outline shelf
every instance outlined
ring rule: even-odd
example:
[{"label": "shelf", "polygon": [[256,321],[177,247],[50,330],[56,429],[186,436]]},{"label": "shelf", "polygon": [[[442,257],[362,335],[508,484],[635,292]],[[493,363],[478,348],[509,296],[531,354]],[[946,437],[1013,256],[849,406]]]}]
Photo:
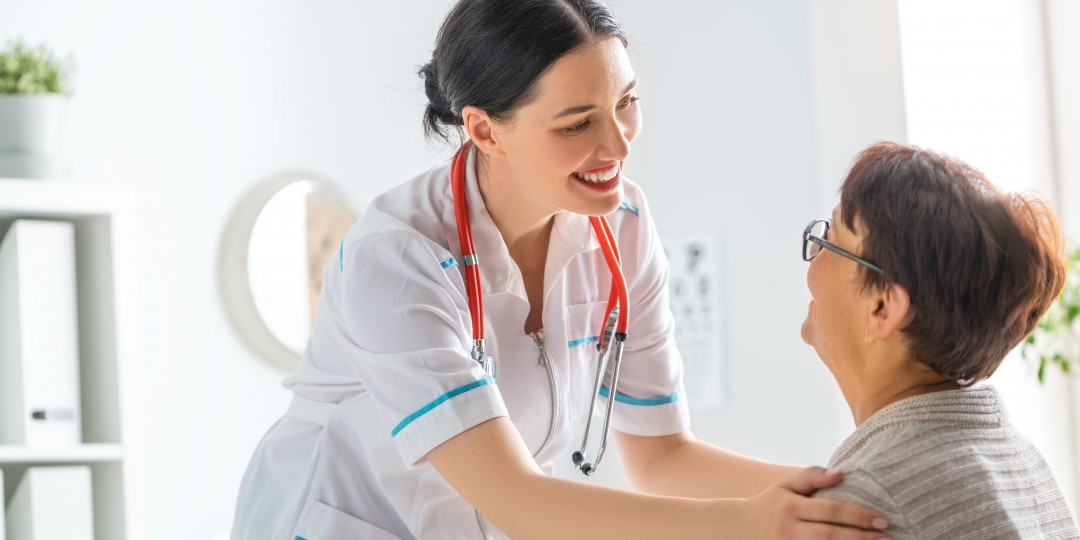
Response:
[{"label": "shelf", "polygon": [[131,202],[128,194],[114,185],[60,181],[0,178],[0,218],[13,215],[46,218],[62,216],[69,219],[74,218],[112,214],[120,205]]},{"label": "shelf", "polygon": [[18,445],[0,445],[0,465],[25,464],[90,463],[120,461],[123,457],[122,445],[118,444],[99,443],[101,444],[86,444],[68,447],[45,448],[39,447],[29,447]]},{"label": "shelf", "polygon": [[[146,537],[146,527],[140,509],[145,497],[140,496],[141,481],[131,471],[140,469],[137,433],[121,436],[133,410],[137,411],[131,385],[135,342],[133,331],[137,326],[134,268],[138,268],[134,238],[135,199],[131,190],[116,184],[59,180],[35,180],[0,178],[0,238],[16,219],[60,220],[74,224],[80,389],[79,394],[83,444],[64,447],[29,447],[13,444],[0,445],[0,468],[3,472],[2,500],[9,500],[28,469],[64,465],[88,466],[91,470],[95,537],[121,540]],[[121,409],[122,402],[129,403],[127,412]]]}]

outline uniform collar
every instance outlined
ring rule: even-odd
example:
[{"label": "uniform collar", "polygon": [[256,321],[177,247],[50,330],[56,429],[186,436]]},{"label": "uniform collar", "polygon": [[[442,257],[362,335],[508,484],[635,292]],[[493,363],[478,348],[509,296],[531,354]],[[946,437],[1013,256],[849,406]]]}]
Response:
[{"label": "uniform collar", "polygon": [[[520,270],[510,256],[505,242],[486,208],[478,186],[475,166],[477,149],[472,146],[466,164],[466,177],[465,186],[467,210],[469,216],[474,243],[481,266],[481,276],[484,294],[495,294],[509,292],[527,298]],[[547,263],[545,269],[545,297],[550,286],[573,257],[581,253],[600,248],[599,244],[592,230],[587,217],[569,212],[561,212],[556,214],[549,243]],[[446,229],[448,244],[455,257],[460,261],[462,253],[457,234],[457,228],[448,168],[446,187],[446,202],[443,212],[443,219]]]}]

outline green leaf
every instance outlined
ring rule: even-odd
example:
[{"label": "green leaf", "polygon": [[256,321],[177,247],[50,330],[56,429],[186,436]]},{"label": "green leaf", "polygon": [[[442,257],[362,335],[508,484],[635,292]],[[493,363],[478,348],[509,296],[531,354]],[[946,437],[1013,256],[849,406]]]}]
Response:
[{"label": "green leaf", "polygon": [[1065,373],[1069,373],[1072,363],[1061,348],[1063,344],[1080,337],[1075,335],[1079,330],[1076,323],[1080,316],[1080,245],[1069,241],[1070,247],[1065,255],[1066,269],[1066,279],[1065,284],[1057,299],[1040,320],[1031,334],[1024,339],[1020,354],[1026,359],[1032,360],[1031,356],[1040,355],[1037,376],[1040,383],[1045,381],[1047,364],[1051,363],[1058,366]]},{"label": "green leaf", "polygon": [[70,94],[69,82],[72,65],[70,58],[66,60],[57,59],[44,44],[29,48],[22,40],[18,39],[8,44],[7,49],[0,51],[0,93],[9,94],[54,93]]}]

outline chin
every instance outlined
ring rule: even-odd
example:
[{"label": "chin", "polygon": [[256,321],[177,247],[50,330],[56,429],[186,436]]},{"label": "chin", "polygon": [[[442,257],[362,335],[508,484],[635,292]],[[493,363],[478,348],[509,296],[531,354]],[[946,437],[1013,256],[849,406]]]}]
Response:
[{"label": "chin", "polygon": [[606,216],[612,214],[618,210],[623,200],[622,196],[620,192],[618,197],[610,204],[602,206],[600,212],[592,215],[602,215]]},{"label": "chin", "polygon": [[580,215],[591,216],[608,216],[617,211],[622,202],[621,191],[617,197],[603,200],[581,201],[577,204],[566,209],[572,212]]},{"label": "chin", "polygon": [[812,338],[812,324],[809,318],[808,318],[803,321],[800,331],[800,334],[803,341],[810,346],[814,345]]}]

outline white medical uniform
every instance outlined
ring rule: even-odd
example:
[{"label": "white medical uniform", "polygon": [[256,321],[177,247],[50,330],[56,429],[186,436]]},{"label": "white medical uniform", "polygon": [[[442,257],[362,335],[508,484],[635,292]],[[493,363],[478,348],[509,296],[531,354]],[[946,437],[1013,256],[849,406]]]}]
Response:
[{"label": "white medical uniform", "polygon": [[[270,428],[257,448],[241,485],[232,540],[369,538],[504,538],[503,534],[476,512],[425,459],[428,452],[459,433],[492,418],[508,415],[543,471],[552,473],[554,459],[568,460],[581,441],[595,377],[597,337],[610,291],[611,276],[586,217],[563,212],[555,216],[544,276],[543,332],[531,335],[522,331],[529,307],[521,275],[483,204],[470,155],[466,180],[469,215],[481,268],[488,352],[498,360],[497,381],[490,379],[470,356],[472,331],[452,197],[449,165],[438,167],[375,199],[360,222],[352,228],[326,272],[314,327],[300,368],[283,382],[295,395],[286,415]],[[668,266],[640,189],[624,179],[625,203],[609,217],[618,244],[629,291],[630,319],[612,429],[645,437],[673,434],[689,428],[688,408],[682,390],[682,362],[673,340],[673,322],[668,302]]]}]

